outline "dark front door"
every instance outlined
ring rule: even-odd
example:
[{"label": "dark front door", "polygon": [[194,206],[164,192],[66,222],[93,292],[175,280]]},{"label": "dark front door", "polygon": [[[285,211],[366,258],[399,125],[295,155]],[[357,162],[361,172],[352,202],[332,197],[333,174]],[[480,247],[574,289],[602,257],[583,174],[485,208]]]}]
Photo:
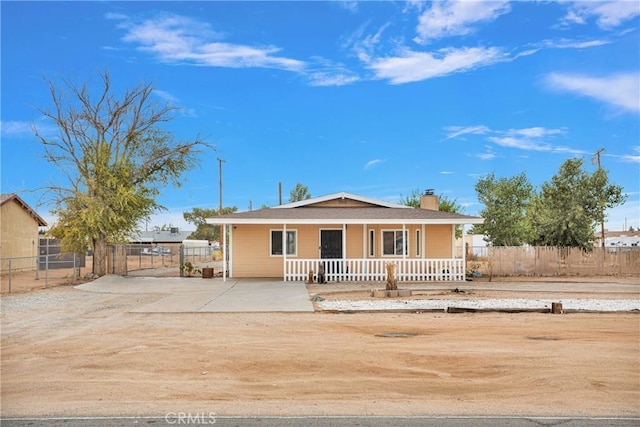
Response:
[{"label": "dark front door", "polygon": [[342,230],[321,230],[321,259],[329,259],[342,258],[342,253],[343,249],[342,244]]}]

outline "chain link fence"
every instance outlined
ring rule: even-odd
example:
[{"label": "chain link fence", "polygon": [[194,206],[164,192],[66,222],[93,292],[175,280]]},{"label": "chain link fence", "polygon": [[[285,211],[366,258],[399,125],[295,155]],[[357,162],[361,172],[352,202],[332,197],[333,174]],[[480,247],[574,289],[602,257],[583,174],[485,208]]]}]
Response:
[{"label": "chain link fence", "polygon": [[92,273],[92,259],[84,254],[64,253],[46,254],[29,257],[0,258],[0,278],[1,284],[0,288],[2,292],[11,292],[17,289],[29,289],[56,285],[74,282]]},{"label": "chain link fence", "polygon": [[169,276],[174,277],[183,276],[187,265],[191,271],[214,266],[214,262],[219,261],[222,257],[222,252],[209,245],[196,245],[174,244],[157,245],[145,244],[120,244],[109,246],[109,256],[107,262],[107,270],[108,274],[132,275],[139,275],[163,277]]}]

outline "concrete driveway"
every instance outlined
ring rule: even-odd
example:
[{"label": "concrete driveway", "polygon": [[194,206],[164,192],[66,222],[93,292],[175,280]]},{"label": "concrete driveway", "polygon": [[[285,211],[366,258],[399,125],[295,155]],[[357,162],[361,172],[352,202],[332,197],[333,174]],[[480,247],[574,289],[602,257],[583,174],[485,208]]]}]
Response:
[{"label": "concrete driveway", "polygon": [[298,282],[287,282],[269,279],[227,279],[226,283],[219,279],[181,278],[126,277],[110,275],[76,287],[84,291],[124,294],[162,294],[167,295],[153,303],[136,308],[130,312],[145,313],[181,313],[204,312],[314,312],[305,284]]}]

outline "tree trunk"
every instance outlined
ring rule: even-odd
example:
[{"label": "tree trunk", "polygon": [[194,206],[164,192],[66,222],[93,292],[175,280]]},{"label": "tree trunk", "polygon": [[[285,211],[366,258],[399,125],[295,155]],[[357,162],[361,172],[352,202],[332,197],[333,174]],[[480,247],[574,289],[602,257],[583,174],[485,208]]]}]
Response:
[{"label": "tree trunk", "polygon": [[106,236],[101,236],[98,238],[93,240],[93,273],[98,276],[103,276],[107,274],[107,260],[108,252],[107,247]]}]

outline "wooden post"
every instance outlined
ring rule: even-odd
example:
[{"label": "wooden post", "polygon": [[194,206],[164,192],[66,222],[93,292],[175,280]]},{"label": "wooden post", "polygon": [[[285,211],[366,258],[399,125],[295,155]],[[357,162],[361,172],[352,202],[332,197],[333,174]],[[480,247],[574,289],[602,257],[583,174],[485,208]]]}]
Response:
[{"label": "wooden post", "polygon": [[553,314],[561,314],[563,313],[562,304],[561,302],[554,302],[552,303],[551,312]]},{"label": "wooden post", "polygon": [[387,274],[386,289],[387,291],[392,290],[397,290],[397,280],[395,277],[395,269],[396,265],[393,263],[388,263],[386,266]]}]

